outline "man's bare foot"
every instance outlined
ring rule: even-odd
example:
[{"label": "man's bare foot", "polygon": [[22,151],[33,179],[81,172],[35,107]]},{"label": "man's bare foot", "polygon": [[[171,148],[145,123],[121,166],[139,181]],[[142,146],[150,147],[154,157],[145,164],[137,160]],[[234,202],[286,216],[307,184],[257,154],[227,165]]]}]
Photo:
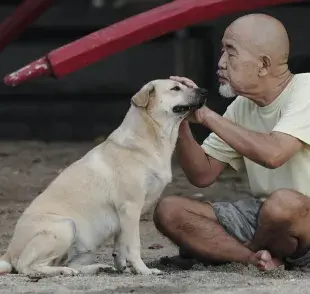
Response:
[{"label": "man's bare foot", "polygon": [[272,257],[270,253],[266,250],[259,250],[255,255],[254,260],[254,264],[259,270],[263,271],[267,271],[275,269],[282,265],[282,262],[278,259]]}]

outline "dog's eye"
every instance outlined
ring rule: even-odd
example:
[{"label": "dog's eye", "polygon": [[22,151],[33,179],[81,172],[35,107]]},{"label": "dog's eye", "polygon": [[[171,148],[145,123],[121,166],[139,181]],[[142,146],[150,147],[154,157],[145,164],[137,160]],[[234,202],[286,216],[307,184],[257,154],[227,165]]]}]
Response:
[{"label": "dog's eye", "polygon": [[182,89],[178,86],[173,87],[171,90],[176,91],[180,91]]}]

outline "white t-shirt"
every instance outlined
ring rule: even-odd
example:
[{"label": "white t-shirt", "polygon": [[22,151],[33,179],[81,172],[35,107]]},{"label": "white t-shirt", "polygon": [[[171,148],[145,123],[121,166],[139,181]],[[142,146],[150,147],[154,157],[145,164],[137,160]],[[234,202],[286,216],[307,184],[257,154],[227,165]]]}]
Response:
[{"label": "white t-shirt", "polygon": [[267,106],[261,107],[245,97],[239,96],[229,105],[223,116],[240,126],[252,131],[263,133],[268,133],[275,131],[288,134],[297,138],[304,143],[304,147],[299,151],[287,162],[278,168],[274,169],[268,169],[240,155],[220,138],[216,134],[212,133],[204,140],[202,147],[207,154],[223,162],[230,164],[234,169],[239,170],[245,167],[249,179],[249,183],[253,194],[258,196],[265,196],[269,195],[274,191],[281,188],[293,189],[310,197],[310,73],[296,74],[287,86],[277,99]]}]

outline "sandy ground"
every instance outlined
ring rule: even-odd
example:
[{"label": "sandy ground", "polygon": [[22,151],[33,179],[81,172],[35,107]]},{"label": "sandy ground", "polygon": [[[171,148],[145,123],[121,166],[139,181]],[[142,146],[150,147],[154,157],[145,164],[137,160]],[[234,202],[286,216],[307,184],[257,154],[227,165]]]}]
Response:
[{"label": "sandy ground", "polygon": [[[282,293],[310,293],[310,281],[307,273],[280,270],[270,273],[261,273],[254,268],[235,264],[205,267],[198,264],[189,270],[183,270],[159,264],[160,258],[177,254],[177,248],[157,233],[150,216],[146,215],[141,222],[142,250],[142,256],[148,265],[157,267],[165,271],[163,276],[137,276],[129,274],[113,274],[103,273],[96,276],[56,277],[34,281],[18,275],[6,275],[0,277],[0,293],[248,293]],[[12,235],[16,221],[24,209],[35,196],[65,167],[88,151],[95,143],[53,143],[49,144],[41,142],[0,142],[0,251],[3,253]],[[250,197],[247,180],[243,175],[239,176],[229,170],[215,183],[207,189],[198,189],[189,184],[179,167],[174,163],[174,180],[165,190],[164,195],[175,194],[175,195],[198,196],[205,200],[231,200],[246,197]],[[98,259],[112,264],[111,251],[111,244],[107,244],[98,254]],[[158,249],[148,249],[154,243],[163,246]]]}]

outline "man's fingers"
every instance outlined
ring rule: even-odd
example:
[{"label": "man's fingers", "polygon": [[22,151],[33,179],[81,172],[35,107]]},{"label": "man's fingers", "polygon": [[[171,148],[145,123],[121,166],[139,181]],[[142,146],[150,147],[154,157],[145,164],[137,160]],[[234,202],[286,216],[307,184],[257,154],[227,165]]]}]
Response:
[{"label": "man's fingers", "polygon": [[170,76],[170,79],[174,80],[183,84],[187,86],[188,87],[192,88],[196,88],[198,87],[193,81],[188,78],[184,77],[172,76]]},{"label": "man's fingers", "polygon": [[183,83],[186,83],[187,82],[186,79],[187,78],[175,76],[170,76],[170,79]]}]

